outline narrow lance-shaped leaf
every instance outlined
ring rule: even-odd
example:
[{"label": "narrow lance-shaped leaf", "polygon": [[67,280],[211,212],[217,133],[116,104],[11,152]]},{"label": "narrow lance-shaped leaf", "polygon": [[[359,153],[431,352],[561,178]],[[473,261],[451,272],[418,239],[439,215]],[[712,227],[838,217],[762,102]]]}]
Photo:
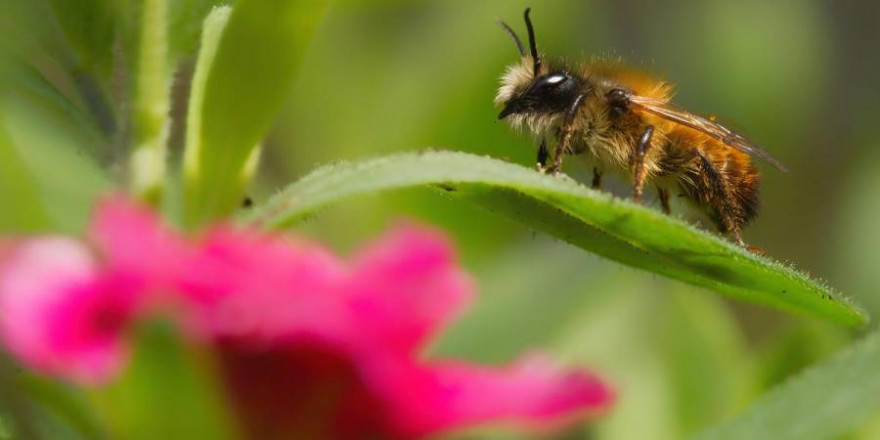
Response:
[{"label": "narrow lance-shaped leaf", "polygon": [[231,3],[223,0],[175,0],[170,4],[169,17],[169,50],[171,59],[174,60],[183,57],[189,57],[195,52],[199,45],[202,32],[202,20],[217,6]]},{"label": "narrow lance-shaped leaf", "polygon": [[[221,36],[228,22],[232,7],[224,6],[213,9],[205,19],[202,28],[201,45],[191,85],[186,124],[187,128],[183,167],[184,175],[189,179],[195,180],[199,172],[199,164],[202,148],[202,118],[205,89],[209,72],[217,51]],[[189,182],[187,200],[193,203],[196,196],[194,182]]]},{"label": "narrow lance-shaped leaf", "polygon": [[197,144],[196,151],[186,153],[196,158],[189,162],[184,175],[186,221],[190,225],[232,212],[240,202],[244,183],[249,176],[248,167],[254,163],[256,155],[254,151],[280,108],[310,36],[324,10],[324,1],[303,2],[268,0],[243,0],[236,3],[211,61],[209,71],[201,80],[204,84],[193,84],[202,90],[203,96],[194,103],[202,116],[197,139],[187,147]]},{"label": "narrow lance-shaped leaf", "polygon": [[880,410],[880,333],[875,333],[854,344],[831,360],[814,367],[761,397],[758,401],[739,416],[694,438],[693,440],[764,439],[783,440],[820,440],[837,438],[855,428]]},{"label": "narrow lance-shaped leaf", "polygon": [[432,185],[443,188],[451,198],[466,200],[553,235],[609,259],[719,292],[735,298],[787,311],[820,317],[848,325],[860,325],[867,319],[863,312],[848,300],[826,286],[787,266],[753,254],[723,239],[656,211],[585,187],[569,179],[545,175],[520,166],[489,158],[455,152],[427,152],[419,154],[403,154],[357,163],[346,163],[322,168],[291,185],[250,214],[250,221],[271,228],[288,226],[323,207],[347,197],[385,190]]}]

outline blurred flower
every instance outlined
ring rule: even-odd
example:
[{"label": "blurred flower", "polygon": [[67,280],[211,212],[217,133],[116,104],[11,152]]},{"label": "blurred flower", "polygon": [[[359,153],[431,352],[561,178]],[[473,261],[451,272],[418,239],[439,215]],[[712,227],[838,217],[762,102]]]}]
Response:
[{"label": "blurred flower", "polygon": [[113,377],[124,363],[128,350],[124,335],[134,319],[145,312],[160,294],[173,288],[173,269],[180,267],[173,259],[185,255],[183,243],[162,227],[155,213],[121,198],[109,198],[100,206],[90,232],[91,242],[97,246],[98,256],[87,245],[66,237],[41,237],[13,244],[0,263],[0,334],[10,350],[35,369],[82,383],[98,383]]},{"label": "blurred flower", "polygon": [[587,373],[562,371],[540,356],[530,355],[505,368],[479,366],[452,360],[425,360],[421,354],[426,344],[470,303],[473,287],[467,276],[456,264],[451,246],[440,232],[411,224],[402,225],[364,248],[349,264],[314,242],[219,225],[199,238],[186,239],[162,226],[155,214],[118,197],[101,203],[90,234],[98,256],[76,241],[60,238],[39,238],[22,243],[3,261],[0,288],[0,330],[7,346],[25,363],[42,371],[86,383],[110,379],[123,363],[125,353],[124,330],[148,312],[173,311],[189,339],[216,347],[218,366],[247,438],[360,439],[413,439],[475,424],[502,422],[533,430],[552,427],[601,410],[614,399],[608,387]]},{"label": "blurred flower", "polygon": [[42,371],[86,383],[101,381],[116,372],[123,363],[126,349],[121,332],[133,313],[133,292],[99,276],[98,264],[85,246],[73,240],[59,237],[44,237],[24,243],[14,249],[0,272],[0,330],[8,348],[25,362]]}]

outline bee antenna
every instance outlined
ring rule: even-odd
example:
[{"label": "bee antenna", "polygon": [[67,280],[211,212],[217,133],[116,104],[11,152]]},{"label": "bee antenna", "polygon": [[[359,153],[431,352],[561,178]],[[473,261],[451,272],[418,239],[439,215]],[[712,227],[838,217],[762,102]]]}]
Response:
[{"label": "bee antenna", "polygon": [[514,41],[521,56],[524,57],[526,54],[523,44],[519,37],[511,27],[506,23],[502,20],[499,19],[498,22],[503,28],[511,37]]},{"label": "bee antenna", "polygon": [[541,61],[539,57],[536,45],[535,34],[533,26],[529,16],[531,8],[526,8],[524,14],[524,18],[527,28],[529,39],[531,55],[534,63],[533,68],[533,76],[537,77],[539,71],[541,66]]}]

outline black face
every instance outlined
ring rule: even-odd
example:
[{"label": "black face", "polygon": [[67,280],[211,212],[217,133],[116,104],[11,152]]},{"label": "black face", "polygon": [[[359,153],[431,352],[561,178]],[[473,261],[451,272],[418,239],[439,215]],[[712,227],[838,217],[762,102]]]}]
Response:
[{"label": "black face", "polygon": [[508,101],[499,116],[499,120],[514,114],[523,114],[552,113],[565,111],[578,95],[580,84],[576,78],[564,71],[557,71],[537,78],[524,92]]}]

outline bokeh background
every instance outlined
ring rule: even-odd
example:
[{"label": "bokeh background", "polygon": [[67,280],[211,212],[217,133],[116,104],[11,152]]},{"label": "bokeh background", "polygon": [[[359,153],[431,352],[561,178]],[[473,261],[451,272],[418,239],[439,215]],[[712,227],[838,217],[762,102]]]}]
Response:
[{"label": "bokeh background", "polygon": [[[341,0],[332,4],[314,36],[286,104],[268,138],[258,178],[248,192],[257,203],[318,165],[431,147],[480,153],[530,166],[536,153],[530,140],[497,121],[493,98],[504,66],[519,60],[515,47],[494,21],[501,17],[526,37],[520,14],[532,5],[539,46],[547,55],[586,60],[594,56],[619,56],[678,84],[677,103],[695,112],[715,115],[759,142],[792,170],[785,174],[763,165],[763,213],[745,234],[748,242],[823,279],[880,317],[880,2],[788,0],[638,2],[633,0],[463,1]],[[295,231],[319,238],[343,252],[402,218],[417,218],[445,229],[454,237],[464,264],[480,286],[479,302],[431,348],[434,356],[454,355],[488,363],[504,362],[529,349],[545,350],[568,364],[592,367],[618,385],[620,400],[612,415],[598,424],[567,433],[565,438],[628,439],[670,439],[686,437],[739,412],[760,393],[808,365],[825,358],[862,333],[729,301],[702,290],[609,262],[487,211],[452,201],[436,190],[418,189],[353,200],[321,212]],[[85,57],[67,37],[75,29],[80,0],[60,9],[46,1],[5,0],[0,27],[2,112],[5,146],[0,152],[1,226],[5,233],[55,229],[78,234],[89,215],[91,199],[124,179],[125,127],[112,117],[124,76],[112,61],[121,49],[106,35],[104,49]],[[200,21],[214,2],[196,0],[174,2],[174,50],[179,62],[174,89],[174,116],[183,115]],[[847,438],[879,438],[880,426],[866,427]],[[586,181],[589,171],[570,159],[566,171]],[[183,126],[172,126],[172,146],[182,146]],[[625,194],[623,183],[611,187]]]}]

